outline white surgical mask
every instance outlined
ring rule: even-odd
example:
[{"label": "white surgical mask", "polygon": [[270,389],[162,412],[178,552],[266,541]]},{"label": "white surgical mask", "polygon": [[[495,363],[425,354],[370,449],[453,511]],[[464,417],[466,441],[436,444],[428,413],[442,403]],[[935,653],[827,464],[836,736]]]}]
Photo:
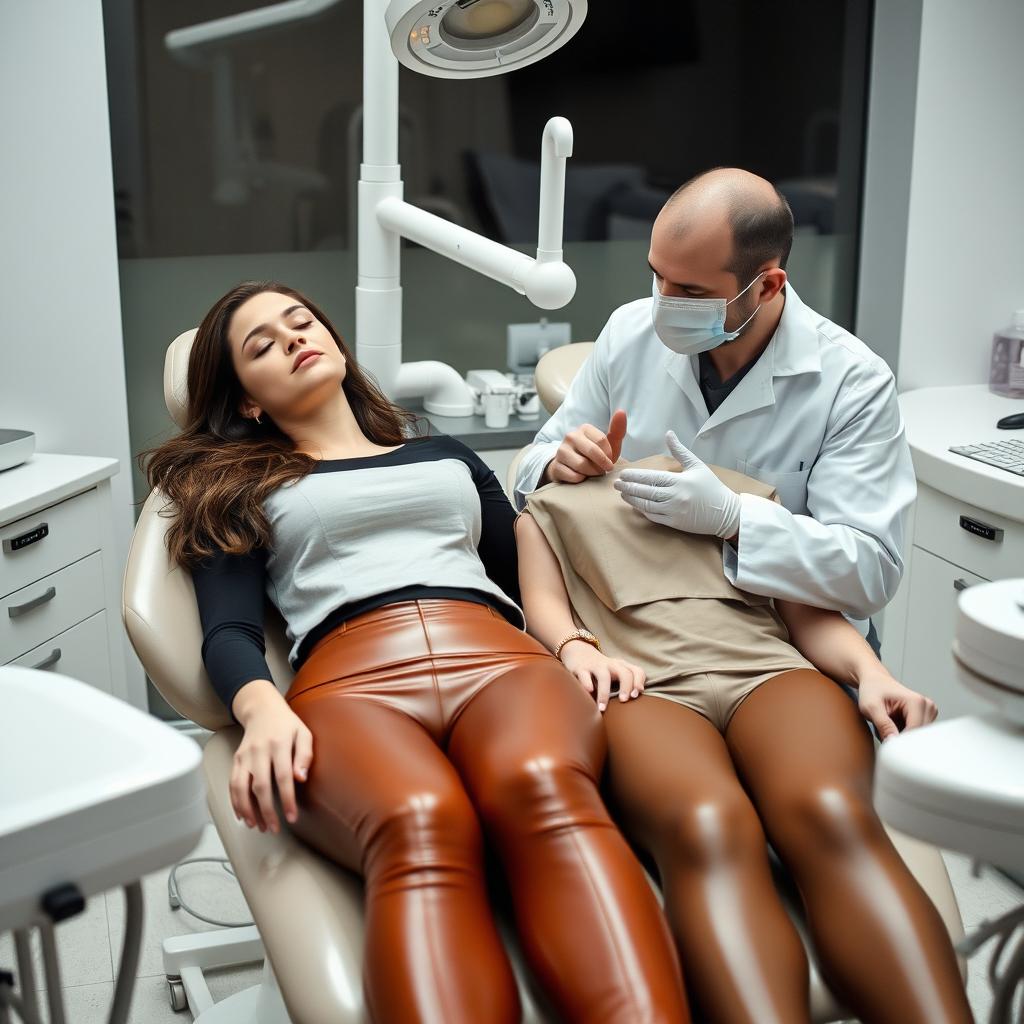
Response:
[{"label": "white surgical mask", "polygon": [[710,298],[669,297],[660,294],[656,276],[653,283],[653,323],[655,331],[662,343],[674,352],[685,355],[697,354],[717,347],[725,342],[735,340],[761,308],[759,304],[749,318],[734,331],[725,332],[726,307],[744,294],[766,272],[760,272],[734,299]]}]

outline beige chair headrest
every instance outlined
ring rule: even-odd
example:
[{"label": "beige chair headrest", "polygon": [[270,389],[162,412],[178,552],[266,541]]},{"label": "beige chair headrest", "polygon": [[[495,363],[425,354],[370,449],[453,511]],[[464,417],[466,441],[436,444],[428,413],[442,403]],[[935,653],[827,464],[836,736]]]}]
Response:
[{"label": "beige chair headrest", "polygon": [[166,407],[174,422],[181,430],[187,425],[187,412],[188,400],[187,377],[188,362],[193,342],[198,330],[194,328],[181,333],[168,347],[165,357],[163,380],[164,395]]},{"label": "beige chair headrest", "polygon": [[549,414],[553,414],[562,403],[572,381],[594,348],[594,342],[579,342],[555,348],[546,353],[538,362],[535,372],[535,378],[538,395],[542,404]]}]

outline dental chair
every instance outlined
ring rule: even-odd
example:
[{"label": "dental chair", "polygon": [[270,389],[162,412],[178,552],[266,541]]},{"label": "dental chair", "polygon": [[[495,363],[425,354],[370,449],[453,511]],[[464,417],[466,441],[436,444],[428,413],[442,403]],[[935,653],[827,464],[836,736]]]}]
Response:
[{"label": "dental chair", "polygon": [[[202,633],[190,575],[169,561],[165,544],[167,499],[155,491],[146,501],[136,526],[125,572],[122,613],[128,635],[153,684],[179,713],[213,733],[204,746],[203,766],[212,818],[253,915],[253,926],[170,938],[164,941],[164,965],[174,1009],[190,1008],[199,1024],[366,1024],[362,985],[363,897],[361,880],[298,841],[285,827],[278,835],[250,830],[236,819],[230,806],[228,783],[232,758],[242,736],[211,687],[200,656]],[[962,935],[962,925],[944,865],[936,849],[894,834],[902,856],[938,908],[955,941]],[[538,391],[548,411],[556,407],[591,346],[575,345],[551,351],[538,365]],[[195,330],[177,337],[165,354],[164,400],[175,423],[184,427],[187,401],[186,368]],[[262,983],[214,1004],[203,971],[264,960]],[[524,1024],[553,1021],[527,975],[505,912],[497,915],[520,987]],[[265,624],[268,662],[275,682],[284,692],[292,679],[283,621],[268,603]],[[812,1019],[822,1023],[843,1019],[843,1014],[818,977],[812,961]],[[780,881],[791,910],[799,905],[799,897]],[[792,910],[799,929],[807,936],[798,911]]]}]

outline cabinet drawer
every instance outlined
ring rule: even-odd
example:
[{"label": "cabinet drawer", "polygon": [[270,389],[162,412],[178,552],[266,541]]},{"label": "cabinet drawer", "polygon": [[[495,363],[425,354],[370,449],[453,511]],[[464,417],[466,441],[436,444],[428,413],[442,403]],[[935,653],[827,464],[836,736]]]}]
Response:
[{"label": "cabinet drawer", "polygon": [[105,611],[101,611],[40,645],[9,663],[20,667],[35,668],[55,671],[90,684],[109,693],[111,688],[107,623]]},{"label": "cabinet drawer", "polygon": [[990,706],[958,683],[951,649],[956,625],[956,613],[959,589],[986,581],[980,577],[931,554],[915,545],[913,551],[902,683],[932,698],[938,705],[940,720],[990,710]]},{"label": "cabinet drawer", "polygon": [[[98,491],[94,488],[0,528],[0,597],[8,595],[100,549],[101,541]],[[31,539],[45,528],[45,536]]]},{"label": "cabinet drawer", "polygon": [[13,659],[105,608],[101,552],[95,553],[0,599],[0,664]]},{"label": "cabinet drawer", "polygon": [[[951,497],[921,484],[916,508],[913,544],[989,580],[1024,576],[1024,523],[1006,518]],[[997,541],[977,536],[960,525],[961,516],[1003,532]]]}]

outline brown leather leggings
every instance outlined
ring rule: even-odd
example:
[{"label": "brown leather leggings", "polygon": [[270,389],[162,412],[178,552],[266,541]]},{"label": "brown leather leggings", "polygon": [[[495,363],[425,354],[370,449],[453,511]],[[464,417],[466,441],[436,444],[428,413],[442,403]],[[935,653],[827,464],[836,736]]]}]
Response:
[{"label": "brown leather leggings", "polygon": [[375,1024],[503,1024],[520,1019],[517,987],[488,905],[483,868],[481,826],[495,846],[507,875],[519,934],[529,964],[562,1018],[583,1024],[673,1024],[689,1020],[671,936],[642,870],[602,804],[597,785],[605,753],[604,735],[594,704],[546,649],[483,605],[437,600],[394,604],[354,619],[320,641],[292,684],[287,700],[314,735],[314,758],[308,781],[300,790],[297,834],[326,855],[363,875],[366,883],[365,992]]},{"label": "brown leather leggings", "polygon": [[947,1024],[972,1020],[949,937],[937,912],[892,846],[871,806],[873,743],[854,703],[829,678],[803,669],[776,676],[759,687],[739,706],[723,735],[697,712],[651,695],[623,705],[613,700],[606,714],[612,808],[627,834],[655,858],[692,1001],[714,1024],[798,1024],[809,1021],[808,972],[803,946],[772,884],[765,835],[794,878],[802,896],[823,976],[836,996],[866,1024]]}]

